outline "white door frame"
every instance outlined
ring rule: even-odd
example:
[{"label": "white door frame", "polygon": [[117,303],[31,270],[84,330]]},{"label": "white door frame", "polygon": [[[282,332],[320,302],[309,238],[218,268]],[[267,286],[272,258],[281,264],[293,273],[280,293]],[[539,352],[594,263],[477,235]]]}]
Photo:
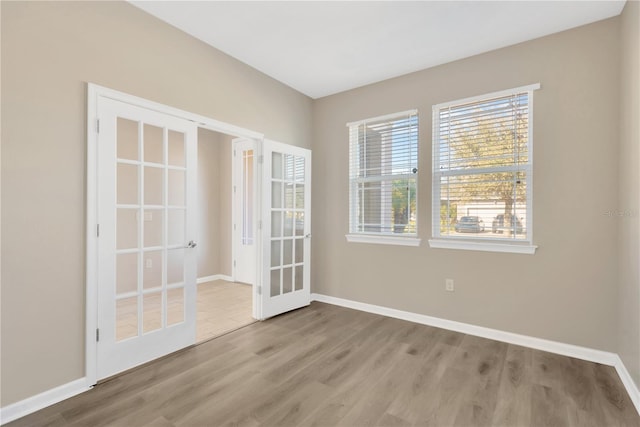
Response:
[{"label": "white door frame", "polygon": [[[97,148],[99,127],[98,116],[98,100],[102,97],[124,102],[133,105],[195,122],[199,127],[238,137],[248,138],[256,141],[256,154],[261,156],[264,136],[259,133],[203,116],[178,109],[94,84],[88,82],[87,91],[87,149],[86,240],[86,319],[85,342],[85,373],[86,385],[89,387],[97,383],[97,342],[96,337],[98,321],[98,214],[98,152]],[[256,275],[256,282],[253,286],[253,317],[261,320],[260,305],[256,303],[258,296],[258,289],[260,285],[260,275]],[[261,233],[256,233],[256,244],[261,247]],[[255,188],[257,201],[261,199],[260,188]],[[261,165],[258,163],[256,173],[261,174]],[[256,209],[261,209],[260,205],[256,205]]]}]

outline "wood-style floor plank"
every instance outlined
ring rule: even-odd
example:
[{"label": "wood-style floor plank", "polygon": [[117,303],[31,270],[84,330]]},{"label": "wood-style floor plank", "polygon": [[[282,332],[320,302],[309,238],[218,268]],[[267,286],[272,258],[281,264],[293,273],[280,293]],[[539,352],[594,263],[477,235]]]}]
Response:
[{"label": "wood-style floor plank", "polygon": [[180,427],[203,426],[439,426],[640,426],[640,419],[614,368],[558,355],[316,302],[309,307],[256,323],[145,365],[100,384],[87,392],[10,423],[8,427],[37,426]]},{"label": "wood-style floor plank", "polygon": [[511,345],[508,347],[498,392],[496,397],[497,403],[494,413],[492,423],[495,427],[525,426],[531,424],[531,406],[532,374],[532,349]]}]

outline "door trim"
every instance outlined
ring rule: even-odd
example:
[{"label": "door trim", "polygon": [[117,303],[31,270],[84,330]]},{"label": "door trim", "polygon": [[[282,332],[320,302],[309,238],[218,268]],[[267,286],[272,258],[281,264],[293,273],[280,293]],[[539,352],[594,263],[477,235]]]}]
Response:
[{"label": "door trim", "polygon": [[[107,98],[194,122],[200,127],[214,131],[231,135],[255,140],[257,148],[261,151],[261,142],[264,138],[263,134],[200,115],[172,107],[122,92],[97,85],[89,82],[87,86],[87,140],[86,203],[86,251],[85,320],[86,324],[85,335],[85,375],[88,387],[97,383],[97,343],[98,307],[98,206],[98,188],[99,182],[98,169],[98,152],[97,148],[99,128],[98,117],[98,99]],[[256,302],[258,283],[253,286],[254,292],[254,317],[260,319]]]}]

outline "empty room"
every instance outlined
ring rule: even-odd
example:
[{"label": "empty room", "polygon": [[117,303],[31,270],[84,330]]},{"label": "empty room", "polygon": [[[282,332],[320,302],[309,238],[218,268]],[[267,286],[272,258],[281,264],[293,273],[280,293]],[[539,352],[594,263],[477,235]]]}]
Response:
[{"label": "empty room", "polygon": [[636,0],[578,1],[290,1],[4,1],[0,2],[1,249],[0,264],[0,425],[17,426],[640,426],[640,2]]}]

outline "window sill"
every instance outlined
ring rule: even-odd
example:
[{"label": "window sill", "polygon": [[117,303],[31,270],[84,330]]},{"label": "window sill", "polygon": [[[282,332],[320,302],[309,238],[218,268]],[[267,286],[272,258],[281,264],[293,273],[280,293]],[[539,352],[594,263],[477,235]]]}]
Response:
[{"label": "window sill", "polygon": [[350,234],[345,235],[348,242],[356,243],[360,243],[383,244],[388,245],[409,246],[416,247],[420,245],[422,239],[415,237],[401,237],[382,235],[370,235]]},{"label": "window sill", "polygon": [[454,249],[494,252],[528,254],[534,254],[537,248],[537,246],[529,244],[517,244],[485,242],[460,241],[456,240],[429,239],[429,245],[431,248]]}]

